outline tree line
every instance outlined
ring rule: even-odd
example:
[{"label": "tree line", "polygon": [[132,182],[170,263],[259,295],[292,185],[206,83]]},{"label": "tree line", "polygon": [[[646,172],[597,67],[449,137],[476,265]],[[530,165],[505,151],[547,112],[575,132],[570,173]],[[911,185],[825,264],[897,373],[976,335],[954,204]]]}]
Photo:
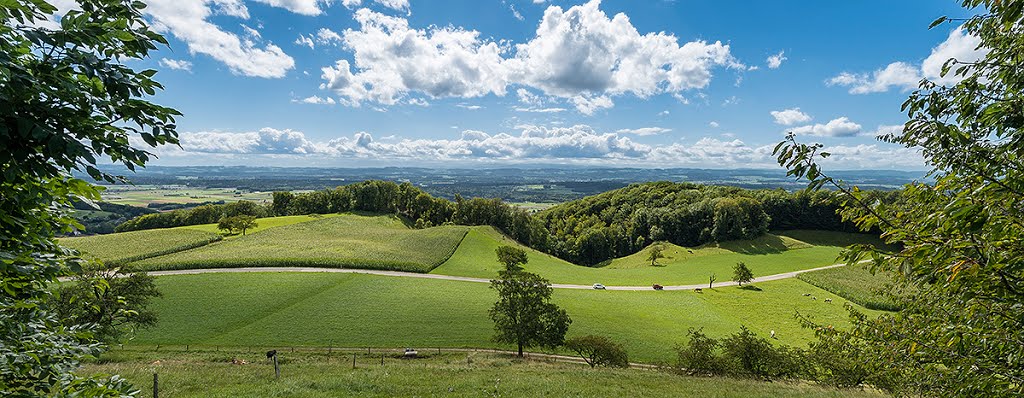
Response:
[{"label": "tree line", "polygon": [[[324,190],[301,193],[275,192],[271,204],[264,205],[243,201],[220,205],[208,205],[139,217],[118,226],[117,231],[125,231],[202,224],[218,223],[221,219],[242,216],[260,217],[350,212],[397,213],[412,221],[417,229],[446,224],[493,226],[521,243],[578,264],[591,265],[637,252],[653,242],[666,241],[685,246],[694,246],[711,242],[754,238],[772,229],[815,229],[854,232],[856,226],[841,219],[837,214],[840,204],[830,192],[788,192],[784,190],[748,190],[742,188],[666,182],[641,183],[559,205],[537,214],[531,214],[499,199],[463,198],[457,195],[454,201],[434,197],[410,183],[371,180]],[[868,191],[867,195],[874,201],[891,202],[895,196],[892,192]]]}]

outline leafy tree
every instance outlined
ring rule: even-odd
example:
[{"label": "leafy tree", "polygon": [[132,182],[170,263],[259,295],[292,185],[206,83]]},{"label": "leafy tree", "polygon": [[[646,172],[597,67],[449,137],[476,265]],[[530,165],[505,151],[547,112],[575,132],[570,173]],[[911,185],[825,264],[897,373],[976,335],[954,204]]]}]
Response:
[{"label": "leafy tree", "polygon": [[121,62],[144,58],[166,40],[149,27],[141,13],[144,3],[126,0],[79,0],[80,9],[67,12],[61,19],[59,29],[48,29],[41,22],[57,10],[43,0],[0,1],[0,110],[0,234],[0,396],[70,395],[79,392],[85,396],[131,395],[130,386],[119,378],[105,380],[80,378],[72,373],[81,357],[98,353],[102,346],[95,342],[90,325],[64,326],[51,310],[52,293],[49,284],[81,270],[82,261],[74,253],[59,246],[53,237],[78,226],[67,213],[74,199],[96,201],[100,199],[97,189],[85,181],[71,177],[72,170],[84,171],[94,179],[113,182],[119,179],[96,168],[97,162],[107,159],[132,169],[145,164],[152,154],[132,146],[129,137],[137,137],[150,146],[178,143],[173,117],[180,113],[144,100],[163,87],[153,79],[156,70],[135,71]]},{"label": "leafy tree", "polygon": [[58,291],[54,306],[54,310],[63,323],[69,326],[87,324],[96,325],[95,335],[99,340],[109,343],[120,342],[125,335],[130,334],[136,329],[156,325],[156,313],[146,308],[151,298],[160,296],[152,276],[135,270],[129,266],[117,267],[92,267],[74,276],[72,282],[61,286]]},{"label": "leafy tree", "polygon": [[493,340],[500,343],[517,344],[518,354],[522,358],[524,347],[538,346],[552,348],[562,345],[565,334],[571,321],[565,310],[550,302],[552,289],[548,281],[535,274],[518,271],[499,271],[499,279],[491,280],[491,287],[498,292],[498,300],[489,311],[490,317],[494,321],[496,333]]},{"label": "leafy tree", "polygon": [[496,252],[498,261],[505,266],[505,271],[518,271],[523,269],[522,266],[528,262],[528,257],[525,250],[516,247],[505,245],[497,247]]},{"label": "leafy tree", "polygon": [[717,278],[716,274],[712,273],[709,277],[709,289],[713,288],[713,284],[716,280]]},{"label": "leafy tree", "polygon": [[604,336],[587,335],[571,338],[565,341],[565,347],[581,356],[592,368],[598,366],[621,367],[629,367],[629,363],[628,356],[624,348],[619,344]]},{"label": "leafy tree", "polygon": [[239,233],[239,232],[245,235],[247,229],[257,228],[258,224],[254,216],[240,215],[238,216],[224,217],[219,220],[218,225],[218,229],[225,231],[230,234]]},{"label": "leafy tree", "polygon": [[874,268],[897,273],[910,295],[900,312],[871,317],[855,312],[850,315],[855,327],[848,335],[860,358],[886,370],[894,382],[882,386],[894,394],[954,397],[1019,397],[1024,380],[1024,343],[1024,206],[1024,166],[1019,155],[1024,152],[1024,40],[1021,29],[1024,24],[1024,1],[964,0],[961,4],[977,13],[966,20],[941,18],[931,25],[947,27],[946,22],[960,23],[965,34],[978,38],[986,54],[978,61],[951,59],[942,67],[948,86],[925,80],[902,106],[909,119],[901,131],[880,138],[885,141],[902,145],[921,153],[930,168],[929,180],[907,185],[893,204],[874,201],[857,188],[831,177],[817,163],[829,154],[819,145],[799,144],[791,135],[774,150],[780,163],[794,176],[807,179],[811,191],[829,185],[846,203],[841,215],[864,229],[877,227],[888,241],[903,243],[901,251],[889,256],[868,247],[854,246],[844,256],[849,263],[870,256]]},{"label": "leafy tree", "polygon": [[744,262],[738,262],[734,267],[734,271],[733,280],[739,284],[741,287],[743,283],[748,283],[753,280],[753,276],[752,272]]},{"label": "leafy tree", "polygon": [[648,255],[647,260],[650,261],[652,266],[657,266],[657,260],[660,259],[665,258],[665,255],[663,253],[663,246],[659,244],[652,245]]}]

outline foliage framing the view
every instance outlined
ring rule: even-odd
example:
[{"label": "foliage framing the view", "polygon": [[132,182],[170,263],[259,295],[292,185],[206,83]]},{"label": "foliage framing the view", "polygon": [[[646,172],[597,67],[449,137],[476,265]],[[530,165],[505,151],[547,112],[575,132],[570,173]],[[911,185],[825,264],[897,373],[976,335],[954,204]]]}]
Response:
[{"label": "foliage framing the view", "polygon": [[99,351],[89,325],[63,326],[46,305],[52,299],[48,285],[69,272],[80,270],[82,261],[56,243],[53,235],[69,232],[77,225],[68,214],[73,200],[98,201],[100,193],[87,182],[69,177],[73,170],[84,171],[97,180],[112,182],[117,179],[95,168],[97,161],[106,158],[132,169],[148,162],[150,154],[131,145],[129,137],[136,136],[150,146],[177,143],[174,121],[177,111],[140,99],[163,88],[153,78],[155,70],[136,71],[122,64],[125,60],[145,58],[159,44],[167,45],[165,39],[148,27],[142,15],[144,3],[121,0],[84,0],[60,19],[58,30],[45,28],[45,22],[57,9],[42,0],[0,1],[0,119],[0,166],[4,178],[0,186],[0,375],[0,396],[64,395],[76,390],[88,396],[131,394],[130,387],[117,377],[103,380],[74,377],[73,370],[81,357]]},{"label": "foliage framing the view", "polygon": [[791,135],[775,149],[780,164],[789,169],[789,174],[809,180],[809,190],[831,185],[847,199],[843,216],[864,228],[880,227],[886,240],[903,243],[903,250],[891,256],[854,246],[846,257],[851,262],[870,255],[876,268],[899,273],[906,284],[915,287],[901,312],[874,318],[852,313],[856,327],[848,338],[827,337],[840,331],[819,327],[825,341],[839,341],[854,346],[855,360],[873,364],[878,371],[866,381],[900,395],[964,397],[1011,397],[1024,393],[1024,277],[1024,166],[1020,158],[1024,147],[1024,1],[966,0],[961,4],[980,13],[965,20],[938,18],[931,27],[961,24],[966,34],[978,37],[985,58],[974,62],[952,59],[943,64],[943,73],[961,80],[948,87],[925,80],[902,106],[909,118],[902,132],[884,136],[880,139],[919,150],[930,167],[934,182],[909,184],[894,205],[867,200],[860,191],[826,175],[816,162],[827,155],[820,145],[799,144]]}]

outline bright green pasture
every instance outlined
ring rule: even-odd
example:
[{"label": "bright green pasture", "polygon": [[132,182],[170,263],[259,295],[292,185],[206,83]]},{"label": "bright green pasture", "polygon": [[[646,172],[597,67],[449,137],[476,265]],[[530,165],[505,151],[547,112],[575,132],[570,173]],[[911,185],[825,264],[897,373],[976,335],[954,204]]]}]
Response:
[{"label": "bright green pasture", "polygon": [[345,214],[336,216],[270,228],[260,232],[227,240],[219,244],[151,259],[136,264],[147,270],[268,266],[300,266],[384,269],[420,272],[427,272],[446,260],[456,248],[469,227],[446,226],[423,229],[411,229],[396,216],[373,216]]},{"label": "bright green pasture", "polygon": [[202,246],[221,239],[219,234],[197,230],[185,229],[157,229],[104,235],[97,235],[81,237],[62,238],[58,240],[61,245],[84,252],[87,258],[93,258],[101,260],[109,265],[134,261]]},{"label": "bright green pasture", "polygon": [[[382,367],[379,353],[356,353],[357,369],[352,369],[350,352],[280,352],[281,378],[274,380],[272,367],[261,351],[236,350],[175,352],[164,349],[158,352],[149,351],[117,350],[104,354],[101,362],[89,363],[83,367],[82,373],[120,374],[142,390],[141,397],[151,397],[153,373],[159,374],[160,397],[337,397],[341,396],[384,397],[438,396],[453,397],[509,396],[516,397],[607,397],[618,396],[641,397],[727,397],[748,398],[771,397],[842,398],[882,396],[871,392],[829,389],[805,383],[774,383],[723,378],[698,378],[651,370],[590,368],[585,365],[515,360],[506,355],[479,352],[461,353],[427,354],[427,358],[404,360],[387,355]],[[231,365],[231,359],[245,360],[246,365]]]},{"label": "bright green pasture", "polygon": [[[160,317],[157,327],[141,331],[131,344],[156,345],[251,346],[418,347],[503,347],[490,341],[493,331],[487,312],[497,297],[487,284],[417,278],[328,273],[272,273],[268,272],[163,276],[156,279],[163,296],[150,304]],[[569,335],[602,334],[622,343],[635,360],[650,362],[673,359],[672,346],[685,341],[687,328],[702,328],[711,336],[720,337],[737,331],[741,324],[766,337],[775,329],[779,342],[802,345],[813,338],[811,330],[802,329],[794,316],[797,311],[827,325],[848,325],[843,299],[794,278],[758,284],[762,292],[731,287],[696,292],[690,291],[606,291],[555,289],[554,300],[574,318]],[[810,293],[819,299],[815,301],[801,294]],[[825,303],[824,298],[834,298],[834,303]]]},{"label": "bright green pasture", "polygon": [[[528,248],[529,262],[525,268],[549,279],[552,283],[585,284],[601,283],[607,285],[648,285],[652,284],[675,285],[706,283],[710,274],[716,274],[719,282],[731,280],[733,268],[737,262],[745,262],[751,269],[756,277],[818,267],[833,264],[841,250],[839,246],[814,246],[789,238],[772,235],[749,241],[737,241],[689,249],[663,242],[666,258],[659,260],[657,266],[652,266],[646,259],[649,248],[629,256],[613,260],[607,266],[594,268],[577,266],[549,255]],[[495,250],[499,245],[519,245],[490,227],[473,227],[451,259],[431,272],[437,274],[479,277],[492,277],[502,266],[496,261]]]}]

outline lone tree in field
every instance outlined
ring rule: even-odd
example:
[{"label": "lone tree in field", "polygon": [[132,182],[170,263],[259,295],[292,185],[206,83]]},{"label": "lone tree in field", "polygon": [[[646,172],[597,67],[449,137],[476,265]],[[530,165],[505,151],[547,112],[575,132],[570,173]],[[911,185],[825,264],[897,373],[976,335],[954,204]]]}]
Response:
[{"label": "lone tree in field", "polygon": [[664,250],[661,244],[652,244],[647,260],[651,262],[651,266],[657,266],[657,260],[659,259],[666,258],[662,251]]},{"label": "lone tree in field", "polygon": [[733,280],[737,282],[741,287],[744,283],[748,283],[752,281],[753,277],[752,271],[748,268],[746,264],[742,262],[738,262],[734,268]]},{"label": "lone tree in field", "polygon": [[524,347],[538,346],[548,348],[552,348],[562,345],[571,319],[565,311],[549,301],[552,291],[549,281],[535,274],[519,271],[500,271],[499,278],[491,281],[491,287],[498,292],[498,300],[488,313],[495,324],[495,341],[501,343],[516,344],[518,348],[518,356],[522,358]]},{"label": "lone tree in field", "polygon": [[499,262],[504,265],[506,271],[520,271],[524,268],[521,266],[528,262],[528,257],[525,250],[511,246],[503,245],[496,248],[496,254]]},{"label": "lone tree in field", "polygon": [[66,328],[52,311],[52,282],[80,271],[83,261],[74,252],[59,245],[53,236],[71,231],[76,224],[70,214],[73,200],[100,201],[98,188],[72,174],[78,171],[109,183],[124,180],[97,168],[97,164],[119,163],[132,170],[147,163],[153,155],[142,148],[178,143],[174,117],[181,113],[146,100],[164,87],[154,80],[157,70],[133,70],[166,40],[150,27],[142,12],[145,2],[126,0],[81,0],[61,17],[59,26],[45,23],[58,9],[44,0],[0,0],[0,175],[0,344],[0,396],[126,396],[134,389],[121,378],[83,378],[74,374],[81,358],[99,353],[92,324]]},{"label": "lone tree in field", "polygon": [[237,216],[227,217],[222,217],[218,223],[218,229],[227,231],[229,234],[241,232],[244,236],[248,229],[256,228],[258,224],[254,216],[242,215]]},{"label": "lone tree in field", "polygon": [[712,273],[709,277],[709,288],[710,290],[713,286],[714,281],[715,282],[717,278],[716,274]]},{"label": "lone tree in field", "polygon": [[628,355],[622,346],[603,336],[587,335],[568,339],[565,343],[565,347],[581,356],[592,368],[598,366],[621,367],[629,367]]},{"label": "lone tree in field", "polygon": [[55,311],[63,324],[69,326],[91,324],[96,326],[95,336],[98,340],[108,343],[118,343],[138,329],[155,325],[157,320],[156,313],[146,307],[152,298],[161,296],[155,284],[155,278],[128,265],[114,266],[106,266],[93,264],[72,278],[72,283],[62,284],[57,290],[57,299],[55,303]]}]

